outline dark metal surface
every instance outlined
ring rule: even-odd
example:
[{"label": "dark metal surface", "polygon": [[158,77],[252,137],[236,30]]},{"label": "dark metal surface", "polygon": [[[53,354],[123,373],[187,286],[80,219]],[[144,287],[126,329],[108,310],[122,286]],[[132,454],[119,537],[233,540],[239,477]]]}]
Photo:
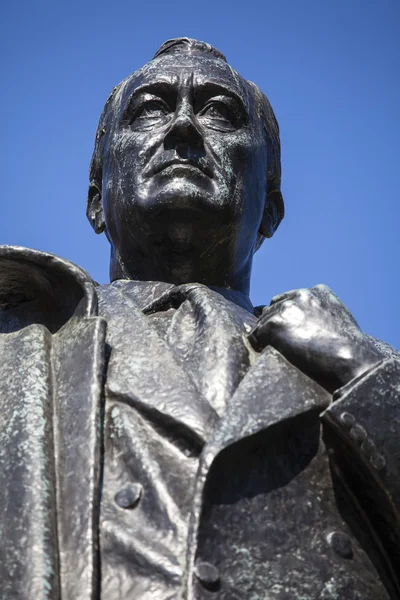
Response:
[{"label": "dark metal surface", "polygon": [[154,59],[114,89],[100,120],[89,180],[88,217],[96,232],[105,232],[111,244],[111,284],[99,286],[79,267],[46,253],[16,247],[0,247],[0,533],[0,597],[5,600],[42,599],[242,600],[383,600],[400,598],[400,417],[400,365],[397,351],[363,333],[343,303],[325,286],[289,292],[273,299],[270,306],[254,310],[248,296],[253,254],[265,238],[273,235],[283,217],[278,127],[270,105],[257,87],[239,76],[218,51],[204,43],[183,38],[165,43]]}]

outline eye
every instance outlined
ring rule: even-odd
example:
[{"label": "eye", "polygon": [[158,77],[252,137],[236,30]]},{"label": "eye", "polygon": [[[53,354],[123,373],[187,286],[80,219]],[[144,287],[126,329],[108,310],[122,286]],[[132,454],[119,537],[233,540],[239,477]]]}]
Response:
[{"label": "eye", "polygon": [[219,119],[228,121],[233,122],[235,118],[233,111],[227,106],[220,102],[214,102],[205,107],[206,108],[202,111],[202,115],[211,118],[215,119]]},{"label": "eye", "polygon": [[167,104],[161,99],[148,97],[147,99],[142,97],[136,106],[131,106],[129,111],[131,115],[127,117],[127,122],[134,130],[141,131],[147,131],[164,125],[165,121],[170,115],[170,110]]},{"label": "eye", "polygon": [[225,102],[214,100],[207,103],[197,116],[204,122],[205,126],[215,130],[228,131],[234,130],[238,125],[238,117],[235,113],[234,109]]},{"label": "eye", "polygon": [[137,109],[134,113],[132,120],[140,118],[161,118],[167,114],[166,108],[164,106],[162,102],[157,101],[148,101],[139,107]]}]

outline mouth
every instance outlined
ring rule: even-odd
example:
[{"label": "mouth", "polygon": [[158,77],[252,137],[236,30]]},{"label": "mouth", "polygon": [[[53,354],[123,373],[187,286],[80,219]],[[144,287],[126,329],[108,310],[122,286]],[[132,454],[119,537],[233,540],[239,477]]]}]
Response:
[{"label": "mouth", "polygon": [[152,174],[156,174],[165,171],[165,174],[173,174],[177,176],[181,175],[184,176],[189,174],[196,175],[200,173],[210,178],[213,177],[212,171],[204,161],[197,161],[190,158],[178,158],[172,158],[159,161],[152,170]]}]

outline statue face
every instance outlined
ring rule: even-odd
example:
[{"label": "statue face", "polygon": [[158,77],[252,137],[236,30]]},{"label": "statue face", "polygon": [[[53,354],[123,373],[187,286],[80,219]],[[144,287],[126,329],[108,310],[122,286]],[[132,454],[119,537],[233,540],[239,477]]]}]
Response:
[{"label": "statue face", "polygon": [[265,205],[266,191],[267,147],[259,117],[256,113],[246,83],[224,62],[202,54],[174,54],[162,56],[146,65],[127,80],[115,104],[112,130],[108,131],[103,164],[102,196],[108,237],[129,270],[132,254],[147,256],[177,256],[206,257],[210,266],[214,255],[229,255],[230,262],[240,263],[253,254]]}]

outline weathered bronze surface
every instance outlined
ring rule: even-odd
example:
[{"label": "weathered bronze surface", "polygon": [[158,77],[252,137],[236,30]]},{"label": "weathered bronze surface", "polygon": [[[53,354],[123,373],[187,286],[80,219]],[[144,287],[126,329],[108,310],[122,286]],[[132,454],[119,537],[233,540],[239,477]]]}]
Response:
[{"label": "weathered bronze surface", "polygon": [[110,284],[98,286],[81,268],[50,254],[7,245],[0,248],[1,335],[0,340],[0,593],[2,599],[140,600],[383,600],[400,598],[400,363],[397,351],[363,333],[343,303],[325,285],[289,292],[274,298],[268,307],[253,308],[248,295],[253,255],[264,239],[273,236],[284,214],[280,185],[280,150],[278,126],[268,100],[257,87],[231,68],[221,53],[203,42],[183,38],[166,42],[148,64],[114,88],[100,119],[91,167],[87,214],[96,233],[105,232],[111,245]]}]

